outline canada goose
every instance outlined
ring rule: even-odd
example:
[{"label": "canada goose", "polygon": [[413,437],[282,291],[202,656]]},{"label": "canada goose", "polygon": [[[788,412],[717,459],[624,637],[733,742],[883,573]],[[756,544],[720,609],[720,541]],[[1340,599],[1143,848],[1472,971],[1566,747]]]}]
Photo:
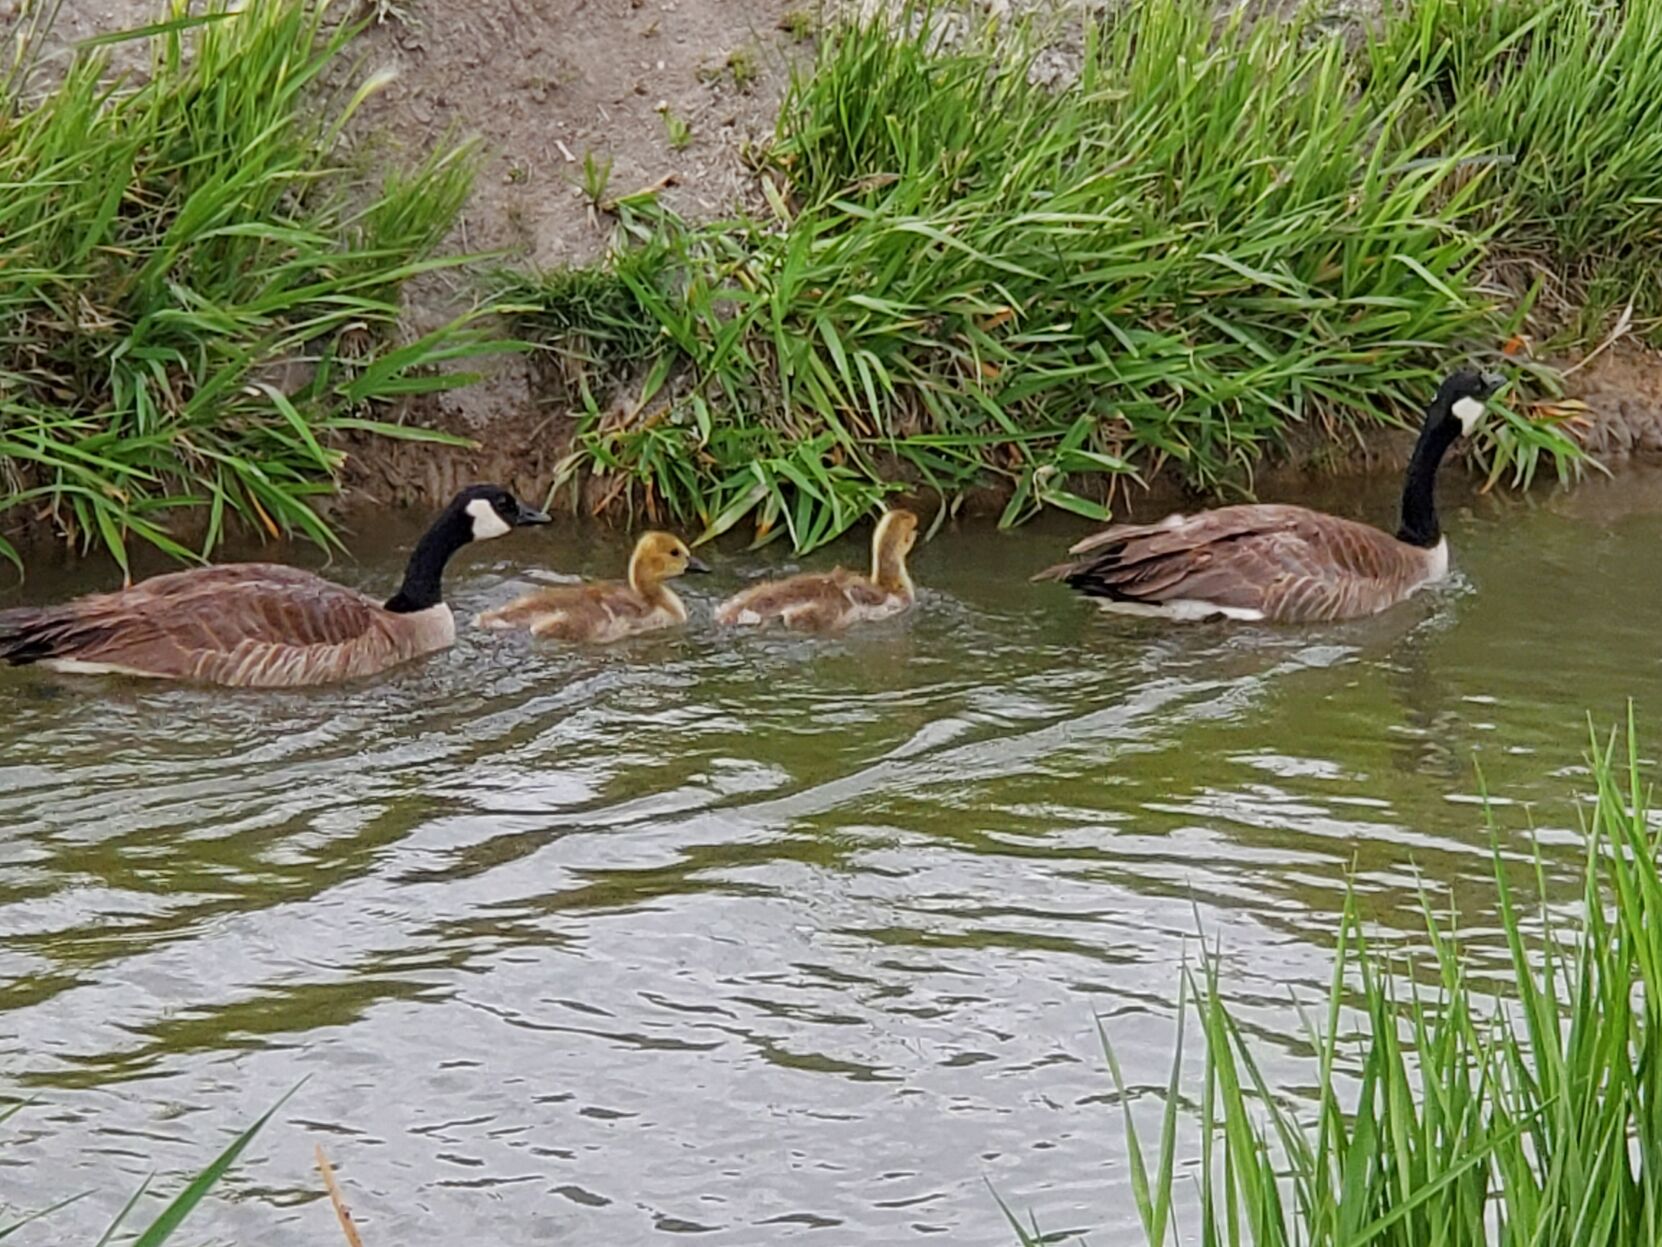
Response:
[{"label": "canada goose", "polygon": [[449,557],[469,542],[499,537],[516,526],[547,523],[550,518],[497,486],[475,485],[460,492],[415,545],[400,591],[384,604],[307,571],[274,564],[225,564],[157,576],[117,592],[84,596],[61,605],[0,611],[0,662],[75,673],[111,673],[242,687],[290,687],[321,684],[373,674],[453,644],[456,624],[441,595],[441,577]]},{"label": "canada goose", "polygon": [[1152,525],[1115,525],[1076,544],[1069,552],[1078,558],[1040,572],[1034,580],[1060,580],[1110,611],[1188,621],[1217,618],[1303,622],[1347,619],[1380,612],[1447,574],[1448,553],[1435,508],[1434,481],[1444,455],[1457,438],[1471,432],[1485,411],[1485,402],[1505,381],[1498,375],[1461,370],[1445,379],[1431,402],[1406,471],[1398,532],[1394,537],[1371,526],[1293,505],[1252,504],[1226,507],[1189,516],[1174,515]]},{"label": "canada goose", "polygon": [[906,510],[888,510],[873,531],[872,573],[866,577],[839,567],[827,573],[809,573],[752,586],[723,602],[714,613],[717,624],[747,626],[777,620],[788,627],[806,630],[837,630],[859,622],[884,618],[908,609],[914,601],[914,587],[904,560],[916,541],[918,518]]},{"label": "canada goose", "polygon": [[609,581],[544,588],[524,595],[505,606],[482,613],[475,622],[483,627],[499,629],[528,628],[533,635],[570,641],[608,643],[628,636],[684,624],[689,616],[682,601],[665,582],[686,572],[707,573],[710,568],[692,555],[681,539],[664,532],[648,532],[637,541],[629,562],[626,582]]}]

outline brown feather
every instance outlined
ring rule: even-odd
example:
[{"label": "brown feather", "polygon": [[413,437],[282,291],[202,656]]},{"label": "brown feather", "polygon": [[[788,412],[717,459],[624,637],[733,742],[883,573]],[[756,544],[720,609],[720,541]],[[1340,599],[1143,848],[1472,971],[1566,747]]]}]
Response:
[{"label": "brown feather", "polygon": [[683,602],[665,582],[691,570],[707,570],[691,556],[683,541],[668,533],[647,532],[638,539],[631,555],[627,582],[603,581],[544,588],[525,594],[505,606],[480,614],[475,622],[482,627],[501,629],[527,629],[537,636],[576,642],[608,643],[636,634],[684,624],[688,616]]},{"label": "brown feather", "polygon": [[900,595],[883,590],[863,576],[840,567],[825,573],[806,573],[750,587],[723,602],[716,610],[716,623],[726,625],[776,620],[788,626],[808,630],[826,630],[842,627],[889,607],[885,613],[895,613],[907,604]]},{"label": "brown feather", "polygon": [[775,621],[796,629],[819,631],[839,629],[859,622],[884,618],[910,608],[916,595],[906,564],[906,556],[915,543],[919,523],[914,513],[899,508],[885,511],[872,534],[872,573],[866,577],[840,567],[824,573],[806,573],[746,588],[717,607],[716,623],[729,626],[757,625]]},{"label": "brown feather", "polygon": [[608,581],[540,589],[521,596],[505,606],[482,613],[476,621],[485,628],[529,629],[534,635],[568,641],[605,642],[686,622],[678,599],[660,589],[669,600],[647,598],[623,581]]},{"label": "brown feather", "polygon": [[1063,581],[1086,595],[1156,608],[1178,602],[1260,614],[1267,619],[1296,622],[1343,619],[1373,613],[1402,599],[1425,583],[1436,569],[1434,551],[1407,544],[1371,526],[1295,506],[1253,504],[1170,518],[1154,525],[1115,525],[1076,544],[1070,552],[1080,556],[1039,573],[1034,579]]},{"label": "brown feather", "polygon": [[395,615],[362,594],[296,568],[269,564],[233,564],[160,575],[119,592],[91,595],[57,606],[0,612],[0,659],[16,664],[68,662],[161,678],[187,679],[232,686],[269,687],[325,683],[371,673],[449,644],[444,621],[421,614]]}]

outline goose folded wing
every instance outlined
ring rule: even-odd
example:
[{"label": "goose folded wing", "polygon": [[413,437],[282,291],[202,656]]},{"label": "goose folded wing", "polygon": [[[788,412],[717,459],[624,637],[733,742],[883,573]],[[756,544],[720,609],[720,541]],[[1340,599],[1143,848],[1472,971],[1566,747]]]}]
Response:
[{"label": "goose folded wing", "polygon": [[224,678],[231,673],[217,669],[234,662],[252,677],[260,666],[284,657],[292,661],[311,651],[315,661],[351,645],[391,650],[394,646],[382,608],[362,594],[286,567],[273,574],[245,565],[158,577],[120,593],[100,595],[30,613],[16,612],[9,628],[13,647],[27,646],[26,660],[64,659],[159,676]]},{"label": "goose folded wing", "polygon": [[1086,594],[1157,606],[1181,601],[1287,620],[1333,619],[1377,609],[1379,597],[1396,595],[1414,579],[1414,553],[1387,534],[1366,525],[1297,507],[1265,505],[1226,508],[1152,525],[1114,527],[1077,544],[1072,552],[1083,556],[1041,575],[1062,580]]}]

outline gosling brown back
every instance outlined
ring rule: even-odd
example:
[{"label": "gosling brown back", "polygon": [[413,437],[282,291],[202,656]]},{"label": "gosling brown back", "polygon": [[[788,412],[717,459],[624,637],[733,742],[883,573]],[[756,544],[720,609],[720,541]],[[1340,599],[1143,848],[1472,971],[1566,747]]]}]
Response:
[{"label": "gosling brown back", "polygon": [[684,624],[688,617],[684,603],[666,582],[686,572],[705,573],[710,569],[692,555],[680,538],[664,532],[647,532],[637,541],[630,559],[627,581],[606,581],[548,587],[530,592],[499,608],[481,613],[475,622],[490,629],[527,629],[535,636],[571,642],[608,643],[629,636]]},{"label": "gosling brown back", "polygon": [[729,598],[716,609],[716,623],[726,626],[754,626],[776,621],[790,628],[813,631],[834,630],[900,613],[912,605],[916,594],[905,560],[916,539],[917,516],[896,508],[885,513],[874,531],[872,541],[872,573],[867,577],[838,566],[827,573],[806,573],[753,586]]}]

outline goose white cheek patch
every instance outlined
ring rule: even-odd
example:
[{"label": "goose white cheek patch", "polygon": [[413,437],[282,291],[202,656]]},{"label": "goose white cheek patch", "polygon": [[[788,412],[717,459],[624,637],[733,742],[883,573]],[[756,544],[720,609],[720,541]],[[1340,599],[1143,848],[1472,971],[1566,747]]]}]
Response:
[{"label": "goose white cheek patch", "polygon": [[484,540],[499,537],[511,531],[511,525],[502,519],[487,499],[477,498],[467,504],[466,511],[472,520],[472,540]]},{"label": "goose white cheek patch", "polygon": [[1485,410],[1484,404],[1480,400],[1469,397],[1460,397],[1454,402],[1452,410],[1461,423],[1464,434],[1468,435],[1472,432]]}]

